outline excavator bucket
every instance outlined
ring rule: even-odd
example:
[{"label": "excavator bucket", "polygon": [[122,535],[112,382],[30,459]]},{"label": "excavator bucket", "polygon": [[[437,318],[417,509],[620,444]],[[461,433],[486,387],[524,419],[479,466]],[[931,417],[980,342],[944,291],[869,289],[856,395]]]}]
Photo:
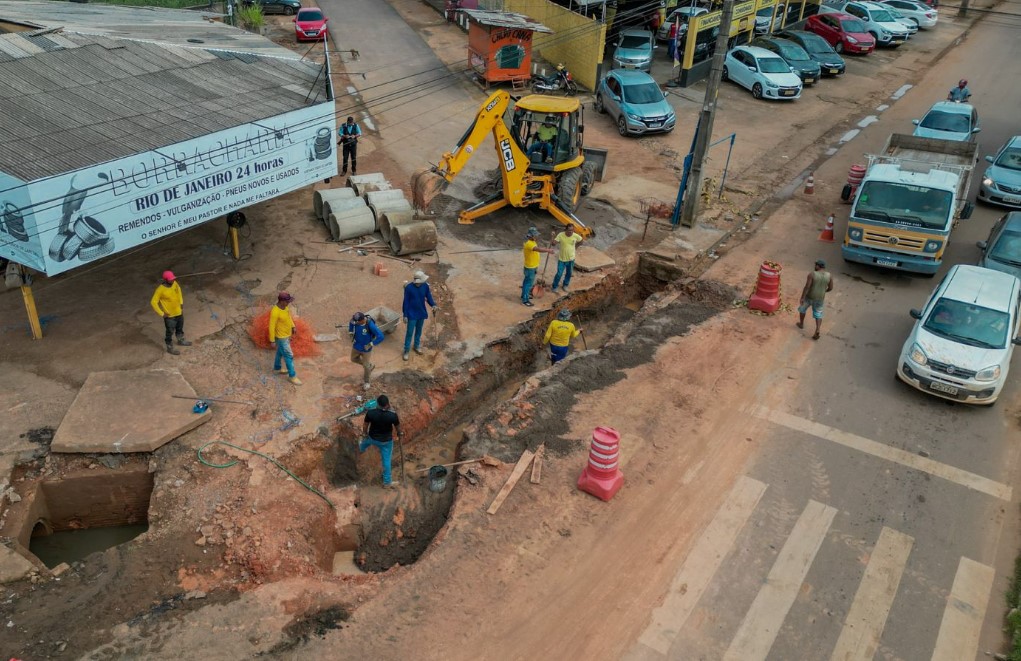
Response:
[{"label": "excavator bucket", "polygon": [[424,210],[427,209],[435,197],[444,191],[448,183],[442,176],[430,169],[426,169],[416,172],[413,176],[411,182],[413,204],[416,209]]}]

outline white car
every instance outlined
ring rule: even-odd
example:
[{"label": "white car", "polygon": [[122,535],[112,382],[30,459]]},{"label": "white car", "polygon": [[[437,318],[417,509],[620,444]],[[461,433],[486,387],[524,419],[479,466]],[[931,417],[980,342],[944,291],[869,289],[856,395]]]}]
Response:
[{"label": "white car", "polygon": [[661,24],[657,30],[656,35],[657,40],[662,41],[668,41],[671,26],[676,20],[679,24],[679,40],[681,35],[686,34],[689,21],[700,15],[709,13],[709,10],[703,7],[694,6],[685,6],[677,8],[671,12],[666,21]]},{"label": "white car", "polygon": [[909,37],[917,34],[919,27],[917,23],[903,15],[900,11],[886,3],[882,3],[886,9],[895,19],[899,23],[905,27],[908,31]]},{"label": "white car", "polygon": [[878,0],[883,4],[896,9],[898,13],[909,20],[913,21],[919,28],[928,29],[934,27],[938,21],[938,12],[934,9],[922,3],[911,0]]},{"label": "white car", "polygon": [[[897,47],[904,43],[910,36],[910,31],[891,14],[885,5],[873,2],[859,2],[847,2],[835,11],[841,11],[860,19],[865,25],[868,32],[875,38],[877,45]],[[829,5],[822,5],[819,12],[834,11]]]},{"label": "white car", "polygon": [[722,75],[724,80],[730,80],[750,90],[754,98],[780,99],[791,100],[800,98],[802,87],[802,80],[788,63],[772,52],[761,47],[739,46],[729,51],[725,58]]},{"label": "white car", "polygon": [[896,373],[901,380],[926,393],[960,402],[991,405],[998,399],[1007,378],[1014,345],[1021,343],[1017,336],[1018,308],[1021,303],[1021,282],[1013,275],[972,265],[955,265],[950,269],[921,310],[911,310],[911,316],[917,320],[901,351]]}]

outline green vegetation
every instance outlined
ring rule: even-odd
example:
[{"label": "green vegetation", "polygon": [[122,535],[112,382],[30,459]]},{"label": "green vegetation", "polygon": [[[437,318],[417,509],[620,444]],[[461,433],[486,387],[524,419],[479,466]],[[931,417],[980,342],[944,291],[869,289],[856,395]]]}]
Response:
[{"label": "green vegetation", "polygon": [[1021,556],[1015,559],[1014,573],[1006,595],[1008,610],[1006,617],[1006,630],[1010,638],[1010,647],[1008,657],[1011,661],[1021,661]]},{"label": "green vegetation", "polygon": [[249,31],[253,32],[257,32],[262,28],[265,23],[265,18],[259,5],[254,3],[248,6],[240,5],[235,5],[235,17],[240,26]]}]

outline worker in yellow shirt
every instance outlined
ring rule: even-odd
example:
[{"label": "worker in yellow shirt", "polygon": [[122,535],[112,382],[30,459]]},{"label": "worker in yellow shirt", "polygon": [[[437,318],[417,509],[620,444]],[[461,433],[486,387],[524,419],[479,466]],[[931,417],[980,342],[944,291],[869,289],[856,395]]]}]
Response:
[{"label": "worker in yellow shirt", "polygon": [[522,304],[529,307],[534,305],[531,300],[531,292],[535,282],[540,261],[540,253],[552,254],[553,250],[549,248],[539,248],[535,239],[539,236],[539,231],[534,227],[530,227],[526,234],[526,240],[523,245],[524,278],[522,283],[521,300]]},{"label": "worker in yellow shirt", "polygon": [[179,355],[180,351],[174,348],[172,340],[176,334],[178,346],[190,346],[191,342],[186,340],[184,334],[183,309],[183,293],[172,270],[163,271],[161,284],[157,288],[149,303],[155,312],[163,318],[165,326],[165,341],[167,352],[173,355]]},{"label": "worker in yellow shirt", "polygon": [[543,343],[549,345],[549,353],[551,361],[554,364],[565,358],[569,352],[571,340],[579,335],[582,331],[578,329],[570,321],[572,312],[566,308],[559,311],[556,319],[551,322],[545,334]]},{"label": "worker in yellow shirt", "polygon": [[[276,351],[273,368],[274,372],[287,374],[291,383],[295,385],[302,385],[302,381],[296,376],[291,345],[291,338],[296,329],[292,318],[287,308],[294,299],[288,292],[283,291],[278,294],[278,300],[271,310],[269,321],[269,340],[276,345]],[[281,360],[287,367],[282,367]]]}]

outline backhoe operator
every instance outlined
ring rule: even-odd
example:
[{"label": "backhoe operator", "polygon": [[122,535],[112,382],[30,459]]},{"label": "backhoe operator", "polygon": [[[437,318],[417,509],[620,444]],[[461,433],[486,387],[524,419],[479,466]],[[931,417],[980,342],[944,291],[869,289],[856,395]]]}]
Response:
[{"label": "backhoe operator", "polygon": [[558,133],[558,129],[552,117],[547,116],[534,135],[535,140],[527,152],[530,160],[535,153],[541,153],[543,162],[548,162],[552,161],[554,146]]}]

